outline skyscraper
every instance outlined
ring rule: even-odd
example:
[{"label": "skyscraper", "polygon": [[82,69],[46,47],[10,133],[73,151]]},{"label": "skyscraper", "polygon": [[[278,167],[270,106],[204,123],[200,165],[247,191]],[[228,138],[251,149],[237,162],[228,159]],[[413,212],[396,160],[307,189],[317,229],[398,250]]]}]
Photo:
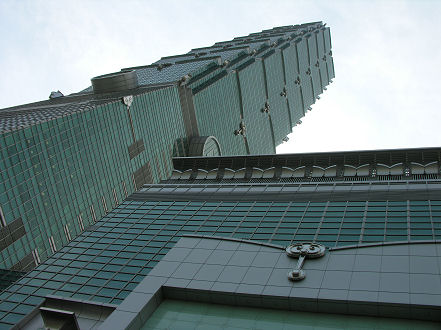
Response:
[{"label": "skyscraper", "polygon": [[77,322],[80,328],[148,328],[247,327],[319,326],[324,327],[412,327],[416,329],[433,329],[439,326],[441,306],[440,254],[441,222],[441,203],[440,148],[412,149],[277,155],[174,158],[174,173],[170,179],[157,184],[147,184],[45,262],[2,293],[0,307],[3,325],[17,324],[25,329],[61,322]]},{"label": "skyscraper", "polygon": [[330,35],[329,29],[319,22],[281,27],[218,43],[210,47],[194,49],[187,54],[165,57],[151,65],[123,69],[119,72],[92,78],[92,86],[80,92],[66,96],[59,92],[52,92],[49,100],[0,110],[0,179],[0,269],[28,270],[43,261],[101,218],[144,184],[158,182],[169,177],[172,169],[171,156],[207,156],[222,155],[272,154],[334,76]]},{"label": "skyscraper", "polygon": [[[333,75],[329,31],[318,22],[305,25],[279,28],[217,44],[208,49],[192,50],[189,54],[163,59],[152,66],[124,70],[119,74],[93,78],[91,88],[70,97],[86,108],[79,116],[101,116],[90,130],[101,156],[117,162],[124,157],[139,162],[126,173],[138,169],[125,199],[116,193],[114,208],[110,207],[88,227],[45,261],[36,259],[37,267],[0,293],[0,327],[9,328],[14,325],[24,329],[69,327],[74,329],[203,328],[258,328],[319,326],[323,328],[390,327],[424,329],[438,328],[441,314],[441,148],[434,148],[272,155],[275,147]],[[127,142],[124,146],[101,137],[112,127],[116,117]],[[20,219],[26,229],[14,222],[5,227],[13,237],[26,237],[27,222]],[[218,64],[204,63],[189,74],[188,68],[179,72],[181,64],[198,65],[219,53]],[[167,163],[161,153],[168,148],[167,141],[173,144],[170,154],[177,156]],[[161,110],[163,99],[168,98],[173,115]],[[169,132],[162,124],[168,121],[182,125]],[[112,166],[106,166],[103,176],[111,183]],[[234,53],[244,41],[247,45],[246,54]],[[67,106],[66,99],[54,98],[52,103]],[[254,41],[260,43],[264,37],[266,46],[253,48]],[[41,152],[50,159],[50,146]],[[310,54],[319,54],[315,65]],[[146,138],[162,140],[155,145]],[[97,122],[103,123],[103,129],[97,130]],[[118,153],[106,145],[113,143]],[[5,274],[13,279],[16,273]]]}]

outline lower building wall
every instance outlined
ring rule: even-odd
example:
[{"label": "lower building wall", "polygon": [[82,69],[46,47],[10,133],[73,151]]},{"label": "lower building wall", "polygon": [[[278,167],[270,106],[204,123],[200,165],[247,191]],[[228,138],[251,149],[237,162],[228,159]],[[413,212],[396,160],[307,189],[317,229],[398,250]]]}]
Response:
[{"label": "lower building wall", "polygon": [[[297,311],[370,316],[376,317],[380,327],[386,323],[390,325],[412,326],[419,329],[434,328],[440,325],[434,322],[441,321],[440,245],[428,243],[422,244],[380,244],[327,250],[324,256],[311,259],[306,258],[303,265],[304,280],[290,281],[287,274],[298,267],[298,260],[287,255],[284,248],[250,241],[226,239],[221,237],[193,237],[183,237],[150,273],[116,309],[102,325],[101,330],[113,327],[140,329],[144,324],[153,326],[160,321],[161,314],[149,323],[149,318],[164,299],[176,299],[184,301]],[[206,310],[200,310],[198,319],[180,319],[182,324],[198,325]],[[381,320],[377,317],[387,317],[426,321]],[[359,318],[351,321],[359,325],[369,319]],[[259,318],[247,321],[259,326]],[[296,320],[292,317],[291,322],[295,325]],[[321,318],[316,313],[312,318]]]},{"label": "lower building wall", "polygon": [[[301,285],[309,281],[319,269],[307,269],[337,254],[349,255],[341,258],[357,258],[350,255],[350,249],[338,251],[331,249],[370,244],[393,244],[398,241],[410,242],[415,247],[433,244],[438,254],[420,254],[417,262],[423,262],[428,258],[439,265],[439,243],[441,217],[440,200],[420,199],[426,197],[411,190],[403,195],[392,191],[395,200],[389,200],[387,194],[379,194],[382,198],[363,199],[354,192],[341,194],[346,200],[324,200],[319,196],[309,201],[297,201],[300,197],[307,198],[310,190],[316,192],[327,191],[327,196],[333,197],[327,185],[295,185],[279,183],[269,184],[203,186],[189,185],[145,185],[135,197],[124,202],[28,274],[0,293],[0,325],[8,328],[21,321],[50,295],[79,300],[120,305],[143,280],[168,254],[184,235],[204,235],[235,239],[251,240],[261,244],[274,244],[267,248],[275,249],[281,256],[285,254],[280,248],[299,242],[316,242],[324,245],[330,250],[321,259],[305,261],[306,278]],[[377,263],[367,263],[367,273],[402,273],[409,264],[409,276],[435,275],[411,258],[394,254],[390,256],[381,255],[380,271]],[[316,292],[315,301],[323,294],[322,289],[331,290],[335,297],[345,296],[342,303],[349,308],[347,301],[352,287],[327,287],[303,288],[306,293]],[[356,259],[350,262],[354,269],[325,269],[325,273],[337,272],[335,283],[340,286],[339,276],[346,278],[354,276]],[[418,305],[431,304],[432,292],[413,292],[409,286],[412,299],[422,298],[421,302],[409,300],[409,304]],[[333,185],[336,197],[343,187],[350,192],[352,185]],[[228,193],[240,199],[225,201],[221,199]],[[410,266],[422,268],[422,273],[410,273]],[[361,287],[353,290],[370,294],[371,289]],[[399,297],[403,292],[391,291],[391,296]],[[291,263],[286,270],[298,261],[283,257]],[[368,251],[371,247],[353,249],[353,251]],[[380,277],[377,292],[388,290],[380,290],[381,281]],[[283,281],[290,284],[284,272]],[[388,190],[388,185],[378,185]],[[176,200],[179,191],[182,197]],[[432,186],[426,183],[426,190]],[[341,265],[336,258],[335,265]],[[412,196],[416,199],[404,199]],[[390,269],[381,269],[390,265]],[[421,276],[423,283],[427,279]]]}]

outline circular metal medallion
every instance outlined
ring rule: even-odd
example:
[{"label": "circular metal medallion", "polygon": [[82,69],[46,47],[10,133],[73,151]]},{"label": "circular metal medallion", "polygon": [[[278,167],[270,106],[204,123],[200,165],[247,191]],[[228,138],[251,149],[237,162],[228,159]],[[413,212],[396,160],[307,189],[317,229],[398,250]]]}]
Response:
[{"label": "circular metal medallion", "polygon": [[316,258],[320,257],[324,255],[326,250],[325,246],[317,243],[296,243],[292,245],[291,245],[286,248],[286,253],[291,257],[297,258],[301,256],[304,256],[308,258]]}]

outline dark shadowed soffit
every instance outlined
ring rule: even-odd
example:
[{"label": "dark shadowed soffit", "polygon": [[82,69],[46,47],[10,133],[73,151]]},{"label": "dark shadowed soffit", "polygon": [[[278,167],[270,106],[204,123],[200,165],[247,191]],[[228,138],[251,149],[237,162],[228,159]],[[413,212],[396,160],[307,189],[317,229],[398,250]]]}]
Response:
[{"label": "dark shadowed soffit", "polygon": [[237,169],[255,167],[263,169],[273,167],[319,166],[324,167],[334,165],[346,165],[357,166],[367,164],[379,163],[387,165],[395,164],[399,162],[406,163],[412,162],[421,163],[425,163],[435,161],[441,161],[441,148],[437,147],[435,148],[423,148],[380,150],[354,151],[334,152],[312,153],[290,154],[265,155],[202,157],[178,157],[173,159],[174,169],[181,171],[192,169],[200,169],[209,170],[217,168],[224,168]]}]

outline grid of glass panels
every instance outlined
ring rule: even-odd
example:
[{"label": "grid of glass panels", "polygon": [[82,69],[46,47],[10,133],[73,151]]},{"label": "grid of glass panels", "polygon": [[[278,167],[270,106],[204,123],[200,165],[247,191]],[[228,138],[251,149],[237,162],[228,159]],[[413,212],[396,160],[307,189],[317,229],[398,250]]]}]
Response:
[{"label": "grid of glass panels", "polygon": [[255,240],[283,245],[287,245],[295,241],[318,241],[330,247],[352,244],[405,240],[424,240],[441,239],[441,201],[411,201],[393,202],[389,201],[329,202],[231,202],[215,201],[211,202],[181,201],[126,201],[102,219],[91,229],[85,232],[33,271],[0,294],[0,322],[7,324],[16,323],[48,294],[109,303],[119,304],[173,246],[183,234],[213,235]]},{"label": "grid of glass panels", "polygon": [[[93,223],[114,207],[134,191],[132,173],[149,161],[154,182],[169,177],[172,169],[171,156],[177,154],[176,141],[185,136],[185,132],[177,89],[173,87],[153,91],[135,97],[130,111],[132,116],[136,137],[144,139],[145,151],[133,159],[129,159],[127,147],[133,143],[126,107],[120,100],[100,106],[94,109],[76,113],[0,135],[0,204],[7,223],[21,217],[27,234],[0,252],[0,268],[10,268],[37,247],[40,259],[44,260],[52,253],[49,239],[52,235],[56,247],[60,248],[89,225]],[[161,129],[166,121],[168,130]]]},{"label": "grid of glass panels", "polygon": [[170,330],[193,329],[234,329],[238,330],[259,329],[285,330],[290,329],[318,329],[322,330],[341,329],[375,329],[379,330],[394,329],[420,330],[427,329],[439,329],[439,324],[435,322],[377,317],[304,312],[235,306],[173,300],[164,300],[158,307],[140,330],[153,330],[166,329]]}]

